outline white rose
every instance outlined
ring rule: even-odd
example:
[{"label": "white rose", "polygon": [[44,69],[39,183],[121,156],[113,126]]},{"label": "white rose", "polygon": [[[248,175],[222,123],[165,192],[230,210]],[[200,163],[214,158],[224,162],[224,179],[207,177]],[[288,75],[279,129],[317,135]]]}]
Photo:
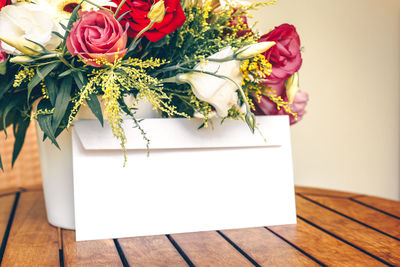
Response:
[{"label": "white rose", "polygon": [[22,53],[29,54],[35,54],[34,52],[26,47],[29,47],[36,50],[40,50],[39,46],[27,40],[31,40],[42,45],[49,50],[55,50],[60,45],[61,41],[59,37],[52,33],[53,31],[60,32],[60,27],[51,17],[48,13],[43,11],[38,8],[39,5],[23,2],[13,5],[9,5],[2,8],[0,12],[0,38],[2,41],[2,48],[6,53],[11,54],[18,55]]},{"label": "white rose", "polygon": [[[229,61],[219,62],[207,61],[197,64],[194,68],[194,70],[207,72],[217,74],[215,75],[228,77],[230,79],[215,76],[206,73],[194,72],[179,74],[175,78],[179,82],[185,82],[190,84],[195,95],[200,100],[208,102],[213,106],[220,117],[226,117],[230,108],[238,103],[238,96],[237,91],[239,86],[241,85],[242,75],[240,71],[240,61],[234,60],[227,60]],[[219,59],[232,58],[234,52],[231,47],[225,47],[220,51],[210,56],[208,59]]]}]

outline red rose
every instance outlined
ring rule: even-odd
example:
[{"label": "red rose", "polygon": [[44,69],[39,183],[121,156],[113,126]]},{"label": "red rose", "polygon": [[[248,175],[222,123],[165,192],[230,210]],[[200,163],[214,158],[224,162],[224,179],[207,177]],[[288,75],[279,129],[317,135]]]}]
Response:
[{"label": "red rose", "polygon": [[269,61],[272,65],[272,74],[268,78],[268,80],[284,80],[290,77],[294,73],[300,69],[302,62],[300,47],[300,39],[298,35],[294,26],[287,24],[282,24],[260,38],[258,42],[267,41],[275,41],[276,45],[269,49],[264,54]]},{"label": "red rose", "polygon": [[11,0],[0,0],[0,10],[5,6],[10,4],[11,2]]},{"label": "red rose", "polygon": [[73,55],[77,55],[81,58],[88,64],[97,67],[102,66],[100,60],[105,60],[108,62],[113,63],[116,57],[121,58],[125,55],[127,50],[126,46],[127,40],[127,29],[124,30],[120,23],[115,19],[111,13],[104,10],[96,11],[82,12],[79,20],[74,23],[67,38],[66,44],[69,52]]},{"label": "red rose", "polygon": [[[301,120],[305,113],[306,113],[305,108],[308,102],[309,97],[307,93],[300,91],[299,90],[296,94],[292,104],[288,104],[292,109],[293,113],[297,113],[297,121],[292,114],[288,114],[282,107],[279,111],[277,108],[277,105],[266,96],[262,96],[260,102],[254,101],[256,109],[254,113],[257,115],[289,115],[290,119],[290,123],[291,125]],[[269,84],[269,87],[274,90],[277,96],[281,96],[284,101],[288,101],[286,94],[286,89],[284,81],[273,84]]]},{"label": "red rose", "polygon": [[[145,37],[152,42],[156,42],[163,38],[166,35],[171,33],[183,25],[186,19],[185,15],[181,6],[179,0],[165,0],[165,8],[166,12],[163,20],[159,23],[155,23],[151,29],[144,33]],[[122,7],[118,15],[120,16],[129,11],[122,19],[121,22],[124,26],[129,24],[128,36],[133,38],[144,28],[149,25],[150,19],[146,16],[150,10],[151,6],[160,0],[153,1],[149,0],[127,0],[125,4]],[[118,6],[121,0],[113,0]]]}]

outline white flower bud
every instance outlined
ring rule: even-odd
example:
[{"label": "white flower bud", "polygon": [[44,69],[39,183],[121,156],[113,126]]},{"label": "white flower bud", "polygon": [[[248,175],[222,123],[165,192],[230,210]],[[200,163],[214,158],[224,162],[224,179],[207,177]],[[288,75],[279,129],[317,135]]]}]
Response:
[{"label": "white flower bud", "polygon": [[292,104],[295,98],[296,94],[299,89],[299,77],[298,72],[296,72],[288,78],[285,83],[286,83],[286,94],[288,98],[288,103],[291,104]]},{"label": "white flower bud", "polygon": [[271,42],[267,41],[269,42],[261,42],[245,46],[239,49],[235,52],[235,58],[242,59],[250,58],[258,55],[266,51],[270,48],[276,44],[276,43],[272,41]]}]

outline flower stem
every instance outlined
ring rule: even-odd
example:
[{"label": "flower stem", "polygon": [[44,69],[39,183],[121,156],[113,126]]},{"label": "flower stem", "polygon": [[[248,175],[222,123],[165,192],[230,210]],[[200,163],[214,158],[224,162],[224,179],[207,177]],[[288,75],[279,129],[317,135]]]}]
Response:
[{"label": "flower stem", "polygon": [[109,12],[113,14],[113,12],[111,10],[97,4],[89,0],[83,0],[86,2],[98,8]]},{"label": "flower stem", "polygon": [[160,15],[159,15],[151,21],[148,25],[139,32],[131,43],[128,49],[129,52],[133,46],[136,42],[141,36],[142,35],[147,31],[152,28],[155,23]]},{"label": "flower stem", "polygon": [[126,2],[126,0],[122,0],[118,7],[117,7],[116,11],[114,15],[115,18],[117,18],[118,13],[119,15],[120,10],[122,7]]}]

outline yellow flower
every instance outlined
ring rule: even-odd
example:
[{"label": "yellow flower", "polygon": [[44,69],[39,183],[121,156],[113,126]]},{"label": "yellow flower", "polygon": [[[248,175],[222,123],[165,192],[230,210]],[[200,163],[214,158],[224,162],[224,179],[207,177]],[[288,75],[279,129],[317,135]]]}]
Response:
[{"label": "yellow flower", "polygon": [[156,23],[161,23],[163,20],[166,12],[164,2],[164,0],[162,0],[152,5],[152,6],[147,16],[150,20],[155,22]]}]

